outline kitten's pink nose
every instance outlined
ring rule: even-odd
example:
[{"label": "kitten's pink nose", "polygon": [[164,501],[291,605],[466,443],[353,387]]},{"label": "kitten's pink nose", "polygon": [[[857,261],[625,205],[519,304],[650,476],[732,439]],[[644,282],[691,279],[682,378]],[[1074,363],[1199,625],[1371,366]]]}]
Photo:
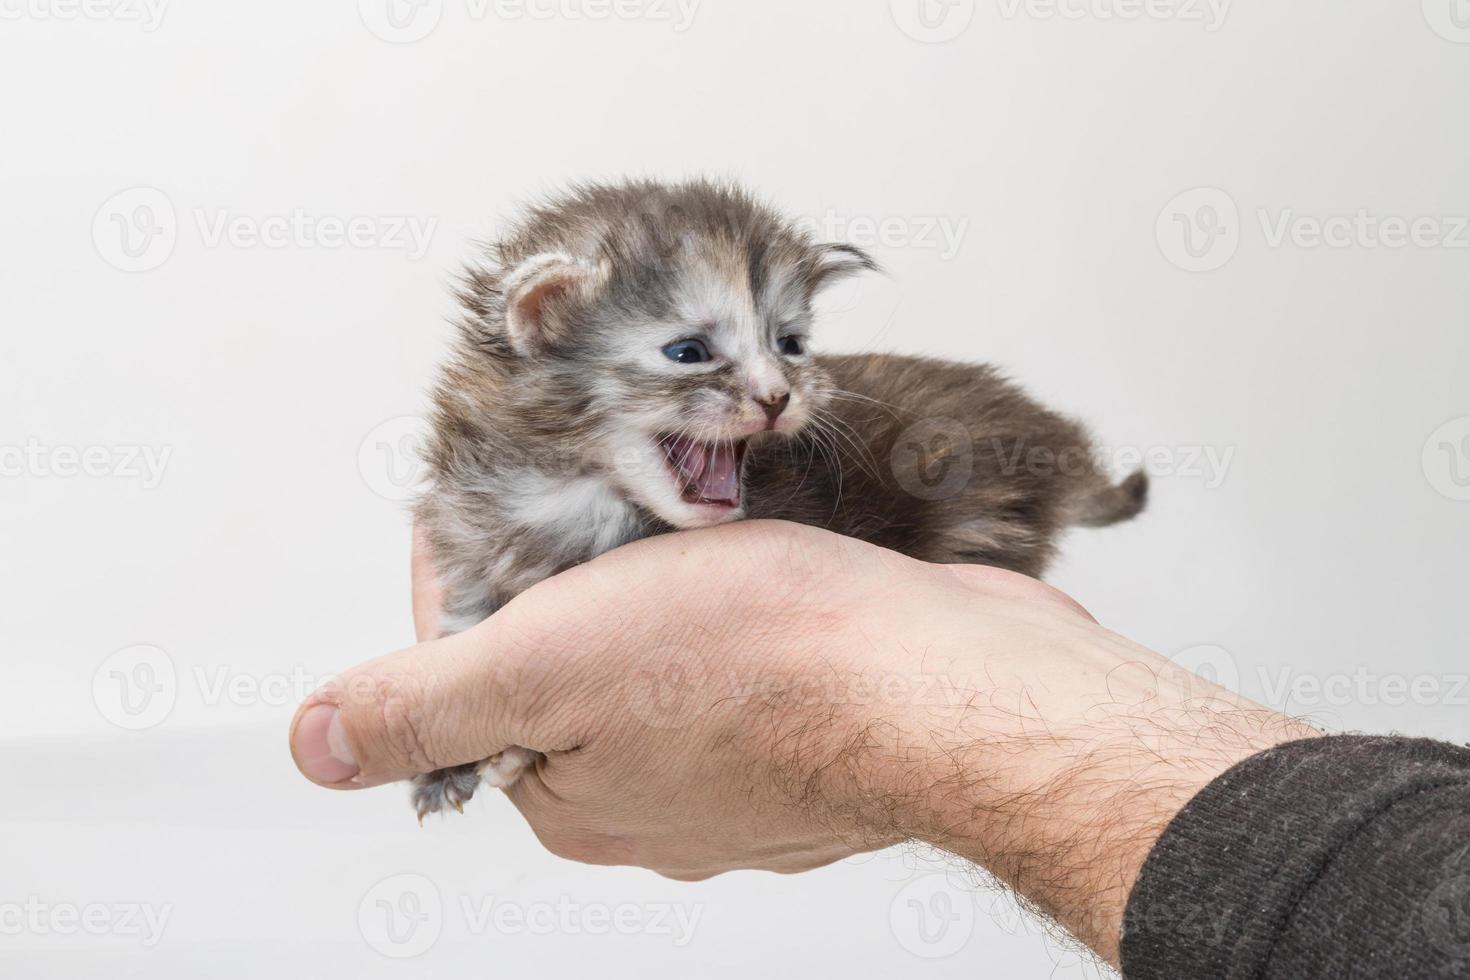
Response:
[{"label": "kitten's pink nose", "polygon": [[783,391],[778,394],[758,395],[754,396],[755,400],[763,409],[769,422],[774,423],[779,416],[784,412],[790,401],[790,391]]}]

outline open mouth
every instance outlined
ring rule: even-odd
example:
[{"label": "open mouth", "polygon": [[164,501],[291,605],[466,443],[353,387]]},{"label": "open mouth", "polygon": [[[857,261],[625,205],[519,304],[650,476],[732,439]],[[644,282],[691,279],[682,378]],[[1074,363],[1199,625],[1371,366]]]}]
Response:
[{"label": "open mouth", "polygon": [[668,435],[658,439],[682,498],[687,503],[732,509],[740,507],[740,470],[746,447],[746,440],[703,443],[678,435]]}]

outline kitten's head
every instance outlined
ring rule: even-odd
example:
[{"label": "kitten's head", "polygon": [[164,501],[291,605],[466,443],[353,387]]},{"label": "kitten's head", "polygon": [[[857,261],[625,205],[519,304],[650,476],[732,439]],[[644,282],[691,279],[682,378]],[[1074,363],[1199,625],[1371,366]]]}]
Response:
[{"label": "kitten's head", "polygon": [[825,285],[877,266],[867,254],[851,246],[824,244],[738,189],[705,181],[671,186],[650,183],[589,187],[531,210],[517,231],[496,246],[493,267],[471,274],[462,297],[469,311],[470,356],[489,357],[538,432],[571,442],[587,471],[605,475],[624,496],[676,528],[704,526],[744,517],[740,469],[749,440],[788,437],[819,418],[830,400],[830,379],[812,357],[813,298]]}]

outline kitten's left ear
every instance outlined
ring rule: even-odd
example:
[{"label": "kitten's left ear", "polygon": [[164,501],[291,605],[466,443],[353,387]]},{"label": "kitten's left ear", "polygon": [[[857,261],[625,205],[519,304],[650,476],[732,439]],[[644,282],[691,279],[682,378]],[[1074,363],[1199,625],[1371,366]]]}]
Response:
[{"label": "kitten's left ear", "polygon": [[535,256],[522,262],[505,279],[502,286],[506,299],[506,329],[512,345],[522,356],[536,356],[565,338],[567,331],[566,315],[569,302],[585,295],[595,286],[598,276],[595,270],[565,254],[549,253]]},{"label": "kitten's left ear", "polygon": [[818,247],[816,260],[808,279],[809,293],[813,296],[834,283],[868,272],[881,272],[881,265],[865,251],[855,246],[844,244],[826,244]]}]

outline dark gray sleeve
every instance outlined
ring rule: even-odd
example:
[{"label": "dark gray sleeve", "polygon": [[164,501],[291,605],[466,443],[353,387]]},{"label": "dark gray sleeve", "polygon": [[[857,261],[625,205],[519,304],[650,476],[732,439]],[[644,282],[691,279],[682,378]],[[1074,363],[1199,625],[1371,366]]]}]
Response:
[{"label": "dark gray sleeve", "polygon": [[1122,934],[1122,970],[1126,980],[1429,980],[1470,977],[1470,750],[1437,742],[1383,737],[1333,737],[1286,744],[1242,762],[1209,785],[1176,817],[1154,847],[1131,894]]}]

